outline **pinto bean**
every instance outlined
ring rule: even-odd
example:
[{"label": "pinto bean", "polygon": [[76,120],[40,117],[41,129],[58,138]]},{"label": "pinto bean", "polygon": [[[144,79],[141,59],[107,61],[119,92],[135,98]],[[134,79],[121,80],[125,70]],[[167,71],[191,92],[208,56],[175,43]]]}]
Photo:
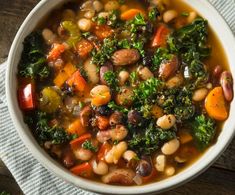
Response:
[{"label": "pinto bean", "polygon": [[122,87],[121,86],[120,91],[116,96],[115,100],[118,105],[126,106],[130,106],[131,105],[133,101],[132,96],[133,98],[133,90],[129,87]]},{"label": "pinto bean", "polygon": [[137,69],[138,74],[142,80],[147,80],[155,76],[153,74],[149,69],[149,68],[141,66]]},{"label": "pinto bean", "polygon": [[229,102],[233,99],[233,79],[231,73],[227,71],[224,71],[221,75],[220,79],[220,83],[223,89],[223,92],[226,100]]},{"label": "pinto bean", "polygon": [[73,154],[71,150],[66,150],[63,154],[62,160],[64,165],[65,165],[65,167],[69,168],[73,166],[75,163],[74,155]]},{"label": "pinto bean", "polygon": [[117,66],[121,66],[133,64],[137,62],[140,58],[140,54],[139,54],[138,50],[134,49],[122,49],[117,51],[113,54],[112,59],[113,64]]},{"label": "pinto bean", "polygon": [[136,173],[142,176],[143,177],[145,177],[150,175],[152,171],[152,167],[150,163],[148,161],[144,160],[140,160],[136,169]]},{"label": "pinto bean", "polygon": [[128,112],[128,123],[133,124],[131,125],[138,126],[143,120],[143,118],[139,112],[135,110],[132,110]]},{"label": "pinto bean", "polygon": [[113,70],[112,66],[102,66],[100,69],[100,80],[102,84],[107,84],[106,80],[105,82],[104,76],[106,72],[111,71]]},{"label": "pinto bean", "polygon": [[167,79],[171,76],[174,75],[178,68],[179,64],[178,58],[175,55],[171,60],[162,62],[159,69],[159,76],[164,79],[166,80]]},{"label": "pinto bean", "polygon": [[176,139],[173,139],[167,142],[162,146],[161,150],[163,154],[167,155],[171,155],[177,151],[180,145],[180,144],[179,140],[175,138]]},{"label": "pinto bean", "polygon": [[212,78],[214,84],[218,84],[218,80],[220,79],[222,71],[223,71],[222,67],[219,65],[217,65],[214,69],[213,71]]},{"label": "pinto bean", "polygon": [[81,110],[80,114],[80,118],[81,124],[85,127],[89,126],[89,121],[91,117],[92,113],[92,111],[91,106],[86,106]]},{"label": "pinto bean", "polygon": [[167,88],[171,89],[177,87],[179,87],[183,82],[183,76],[181,74],[177,74],[177,75],[173,77],[168,80],[167,79],[166,86]]},{"label": "pinto bean", "polygon": [[106,175],[105,175],[101,178],[104,183],[113,184],[129,185],[133,184],[133,179],[135,176],[135,172],[130,169],[116,169],[112,171]]},{"label": "pinto bean", "polygon": [[116,127],[114,129],[110,130],[109,129],[111,137],[113,141],[118,140],[116,141],[120,141],[122,140],[127,136],[128,132],[127,128],[125,126],[121,125],[116,125]]},{"label": "pinto bean", "polygon": [[109,120],[109,124],[112,126],[116,125],[121,124],[123,123],[123,119],[124,117],[122,113],[117,111],[116,111],[110,116]]},{"label": "pinto bean", "polygon": [[97,140],[101,143],[103,143],[108,140],[111,139],[110,131],[98,131],[98,132],[96,136]]}]

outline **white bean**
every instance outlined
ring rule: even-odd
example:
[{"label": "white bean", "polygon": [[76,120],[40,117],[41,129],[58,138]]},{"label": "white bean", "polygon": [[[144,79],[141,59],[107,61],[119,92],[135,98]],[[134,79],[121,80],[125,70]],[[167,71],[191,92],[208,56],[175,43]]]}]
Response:
[{"label": "white bean", "polygon": [[178,156],[175,156],[174,160],[178,163],[182,163],[186,162],[186,159],[182,158]]},{"label": "white bean", "polygon": [[187,20],[188,24],[192,23],[196,18],[197,17],[197,13],[193,11],[191,12],[190,12],[188,17]]},{"label": "white bean", "polygon": [[199,88],[201,89],[196,89],[198,90],[194,91],[192,98],[194,101],[201,101],[205,99],[208,93],[208,89],[204,88]]},{"label": "white bean", "polygon": [[81,31],[85,31],[85,32],[90,30],[92,25],[91,20],[84,18],[83,18],[79,20],[78,23],[78,27],[79,27]]},{"label": "white bean", "polygon": [[114,129],[110,130],[108,131],[110,131],[110,135],[113,141],[118,140],[116,141],[120,141],[122,140],[127,136],[128,132],[127,128],[125,126],[121,125],[116,125],[116,127]]},{"label": "white bean", "polygon": [[51,45],[57,41],[57,36],[49,29],[45,28],[44,30],[43,28],[42,35],[44,39],[47,43],[49,45]]},{"label": "white bean", "polygon": [[136,157],[137,157],[137,155],[134,151],[130,150],[126,150],[128,151],[124,152],[123,157],[124,159],[128,161],[128,162]]},{"label": "white bean", "polygon": [[90,163],[92,164],[93,172],[97,174],[98,175],[104,175],[108,173],[109,169],[108,165],[103,161],[99,161],[98,163],[94,160]]},{"label": "white bean", "polygon": [[100,12],[103,8],[104,7],[102,3],[100,1],[96,0],[93,2],[93,8],[94,8],[96,12]]},{"label": "white bean", "polygon": [[109,17],[109,13],[107,12],[100,12],[98,15],[98,17],[107,19]]},{"label": "white bean", "polygon": [[155,167],[157,171],[162,172],[164,171],[166,164],[166,156],[164,155],[158,155],[156,158],[156,160]]},{"label": "white bean", "polygon": [[93,9],[92,0],[87,0],[89,1],[86,1],[82,4],[80,8],[82,12],[83,11],[87,11]]},{"label": "white bean", "polygon": [[138,74],[142,80],[147,80],[153,77],[154,77],[153,73],[146,67],[139,66],[137,70]]},{"label": "white bean", "polygon": [[98,131],[98,132],[96,136],[97,140],[101,143],[103,143],[108,140],[111,139],[110,131]]},{"label": "white bean", "polygon": [[171,155],[177,151],[180,145],[180,143],[178,139],[176,138],[174,139],[173,139],[165,143],[161,148],[162,153],[166,155]]},{"label": "white bean", "polygon": [[175,168],[173,167],[167,167],[165,171],[165,173],[167,176],[171,176],[175,174]]},{"label": "white bean", "polygon": [[164,12],[163,16],[163,20],[166,24],[167,23],[171,21],[177,17],[178,15],[178,13],[174,10],[166,10],[168,11]]},{"label": "white bean", "polygon": [[206,86],[206,88],[210,90],[210,88],[211,90],[213,86],[212,83],[208,83]]},{"label": "white bean", "polygon": [[181,74],[179,74],[169,79],[166,83],[166,87],[170,89],[177,87],[179,87],[183,82],[183,78]]},{"label": "white bean", "polygon": [[105,155],[105,161],[108,163],[112,163],[117,164],[118,161],[126,150],[127,150],[127,146],[128,147],[126,142],[123,141],[119,143],[118,144],[113,146],[111,150]]},{"label": "white bean", "polygon": [[93,16],[94,18],[95,12],[94,10],[90,10],[86,12],[85,11],[84,17],[88,19],[91,19]]},{"label": "white bean", "polygon": [[118,76],[119,82],[119,83],[122,87],[128,79],[129,77],[129,73],[128,72],[123,70],[124,71],[120,71]]},{"label": "white bean", "polygon": [[105,11],[110,11],[115,10],[119,8],[119,3],[117,1],[113,0],[112,1],[108,1],[105,5],[104,7]]},{"label": "white bean", "polygon": [[90,82],[94,85],[98,83],[99,81],[99,75],[97,71],[97,67],[96,65],[92,63],[91,59],[89,59],[85,61],[84,65],[84,69],[87,75],[89,82]]},{"label": "white bean", "polygon": [[157,124],[157,125],[163,129],[170,129],[175,124],[176,120],[175,116],[171,114],[167,115],[165,115],[159,118],[158,117]]},{"label": "white bean", "polygon": [[93,153],[89,150],[83,148],[79,148],[75,150],[74,149],[74,154],[77,159],[84,161],[90,160],[92,157]]}]

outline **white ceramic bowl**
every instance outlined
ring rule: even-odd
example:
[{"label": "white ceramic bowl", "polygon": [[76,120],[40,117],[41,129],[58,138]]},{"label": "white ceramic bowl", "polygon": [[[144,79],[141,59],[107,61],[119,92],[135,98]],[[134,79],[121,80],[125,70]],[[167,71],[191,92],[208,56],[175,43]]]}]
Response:
[{"label": "white ceramic bowl", "polygon": [[[235,100],[231,104],[230,115],[224,126],[222,131],[219,136],[216,144],[215,144],[196,162],[194,164],[178,174],[163,181],[142,186],[136,186],[128,187],[107,185],[75,176],[56,162],[37,144],[33,136],[23,120],[23,116],[21,111],[19,108],[17,100],[17,78],[16,80],[17,68],[23,47],[22,43],[25,37],[35,28],[39,21],[47,15],[50,11],[64,2],[66,0],[42,0],[31,12],[25,20],[17,34],[12,45],[8,59],[6,82],[6,92],[9,110],[16,129],[17,129],[18,133],[26,146],[38,161],[51,171],[61,178],[77,186],[87,190],[103,193],[112,194],[139,194],[152,192],[157,193],[167,190],[180,185],[192,179],[205,170],[216,160],[229,144],[233,137],[235,130],[235,124],[234,120],[235,116]],[[235,48],[235,41],[232,33],[226,23],[213,7],[206,0],[189,0],[191,1],[183,0],[187,3],[201,14],[205,18],[209,21],[209,25],[215,32],[220,39],[227,56],[231,71],[233,75],[235,79],[235,60],[234,56]]]}]

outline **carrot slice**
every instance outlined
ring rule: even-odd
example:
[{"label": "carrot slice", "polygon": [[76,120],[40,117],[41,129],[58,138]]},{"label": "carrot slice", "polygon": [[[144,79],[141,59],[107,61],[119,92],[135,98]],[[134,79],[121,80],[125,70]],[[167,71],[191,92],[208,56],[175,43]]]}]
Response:
[{"label": "carrot slice", "polygon": [[74,88],[78,91],[82,91],[81,92],[85,90],[86,84],[87,84],[85,80],[80,73],[80,71],[78,70],[67,80],[67,84],[72,87],[76,87]]},{"label": "carrot slice", "polygon": [[152,47],[165,47],[167,43],[167,37],[168,37],[170,33],[170,29],[165,25],[163,24],[158,27],[160,28],[158,28],[153,40],[152,45]]},{"label": "carrot slice", "polygon": [[113,30],[107,25],[97,25],[96,27],[95,25],[94,31],[93,29],[95,35],[99,38],[98,39],[102,40],[106,38],[111,36],[113,34]]},{"label": "carrot slice", "polygon": [[55,43],[53,46],[53,47],[49,53],[47,57],[48,60],[50,61],[54,61],[59,58],[59,57],[65,50],[65,46],[62,44]]},{"label": "carrot slice", "polygon": [[145,16],[145,15],[144,11],[137,9],[133,9],[135,8],[131,9],[130,9],[122,13],[120,17],[122,21],[123,20],[130,20],[134,18],[137,14],[141,14]]},{"label": "carrot slice", "polygon": [[98,153],[97,156],[98,160],[101,161],[102,160],[103,161],[105,156],[107,152],[111,150],[112,146],[107,142],[104,142],[100,148]]},{"label": "carrot slice", "polygon": [[92,43],[85,39],[83,39],[77,43],[76,48],[77,51],[80,57],[83,58],[87,57],[88,54],[92,51],[93,47]]},{"label": "carrot slice", "polygon": [[74,174],[82,177],[89,178],[91,177],[93,172],[92,170],[92,166],[87,162],[84,163],[79,165],[78,165],[70,169],[70,171]]},{"label": "carrot slice", "polygon": [[91,138],[91,134],[89,133],[82,135],[79,137],[75,139],[70,142],[70,145],[72,149],[76,148],[80,145],[87,140]]},{"label": "carrot slice", "polygon": [[225,100],[222,87],[215,87],[207,96],[205,100],[205,107],[207,112],[209,116],[217,120],[223,121],[224,120],[228,117],[228,112],[226,106]]},{"label": "carrot slice", "polygon": [[81,119],[77,119],[74,121],[68,126],[67,131],[68,133],[73,134],[78,134],[79,136],[85,133],[86,132],[86,128],[82,126],[82,124],[80,120]]}]

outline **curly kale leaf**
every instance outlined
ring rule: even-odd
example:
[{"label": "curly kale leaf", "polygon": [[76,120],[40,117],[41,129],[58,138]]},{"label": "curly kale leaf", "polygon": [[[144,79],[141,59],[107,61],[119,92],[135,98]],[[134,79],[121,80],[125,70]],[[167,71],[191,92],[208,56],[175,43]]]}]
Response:
[{"label": "curly kale leaf", "polygon": [[51,126],[50,127],[49,122],[52,118],[47,113],[39,111],[38,111],[33,114],[25,118],[25,122],[32,128],[35,135],[39,142],[39,143],[43,144],[46,141],[52,141],[53,144],[59,144],[67,142],[71,139],[71,136],[67,134],[67,132],[62,128],[56,125],[55,126]]},{"label": "curly kale leaf", "polygon": [[199,149],[204,149],[210,144],[214,137],[215,133],[215,123],[211,118],[207,117],[206,116],[202,114],[202,115],[197,116],[192,124],[193,134],[198,145]]},{"label": "curly kale leaf", "polygon": [[19,65],[19,74],[24,77],[39,78],[46,78],[48,77],[50,72],[49,68],[46,63],[46,58],[43,46],[43,41],[42,37],[39,33],[35,32],[32,33],[24,39],[24,47]]},{"label": "curly kale leaf", "polygon": [[174,55],[170,53],[168,49],[166,48],[158,48],[154,54],[152,58],[152,64],[153,64],[151,68],[153,71],[157,70],[160,66],[160,65],[165,59],[166,61],[172,59]]},{"label": "curly kale leaf", "polygon": [[150,122],[149,126],[145,129],[138,133],[134,132],[131,139],[128,142],[129,147],[140,154],[144,154],[149,155],[156,151],[157,149],[161,147],[163,143],[172,139],[176,137],[176,135],[174,131],[168,130],[163,130],[159,128],[155,127],[154,123],[152,122]]},{"label": "curly kale leaf", "polygon": [[115,91],[119,91],[119,87],[118,83],[119,81],[115,72],[111,71],[107,71],[104,75],[104,79],[109,86],[110,86],[111,90]]}]

